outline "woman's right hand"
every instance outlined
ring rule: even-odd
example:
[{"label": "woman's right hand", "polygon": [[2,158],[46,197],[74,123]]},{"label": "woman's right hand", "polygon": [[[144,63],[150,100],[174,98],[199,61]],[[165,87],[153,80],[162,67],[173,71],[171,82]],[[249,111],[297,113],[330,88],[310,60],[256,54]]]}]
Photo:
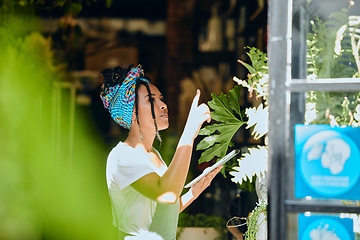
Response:
[{"label": "woman's right hand", "polygon": [[[210,122],[211,118],[209,107],[205,104],[198,105],[200,94],[200,90],[197,90],[196,96],[194,97],[186,124],[173,158],[166,172],[161,177],[155,173],[147,174],[130,185],[142,194],[151,199],[160,202],[165,202],[165,197],[167,203],[174,203],[179,197],[183,189],[190,165],[193,143],[204,121]],[[201,190],[203,186],[198,184],[196,194]],[[211,178],[208,182],[204,180],[204,186],[211,181]]]},{"label": "woman's right hand", "polygon": [[196,95],[193,100],[189,114],[183,133],[182,138],[184,138],[189,141],[193,141],[198,134],[201,127],[204,122],[206,121],[209,123],[211,120],[211,115],[209,107],[204,103],[198,106],[200,95],[200,91],[198,88]]}]

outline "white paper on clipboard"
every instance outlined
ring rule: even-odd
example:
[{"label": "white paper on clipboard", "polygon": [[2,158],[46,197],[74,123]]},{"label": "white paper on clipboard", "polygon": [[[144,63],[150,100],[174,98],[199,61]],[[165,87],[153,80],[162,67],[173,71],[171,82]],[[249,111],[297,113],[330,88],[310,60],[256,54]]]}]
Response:
[{"label": "white paper on clipboard", "polygon": [[225,164],[226,162],[230,160],[239,153],[240,153],[241,150],[239,149],[235,149],[229,153],[224,157],[213,165],[204,169],[204,170],[201,174],[186,185],[185,184],[184,188],[189,188],[193,185],[197,183],[200,179],[208,174],[213,170],[220,166],[221,165]]}]

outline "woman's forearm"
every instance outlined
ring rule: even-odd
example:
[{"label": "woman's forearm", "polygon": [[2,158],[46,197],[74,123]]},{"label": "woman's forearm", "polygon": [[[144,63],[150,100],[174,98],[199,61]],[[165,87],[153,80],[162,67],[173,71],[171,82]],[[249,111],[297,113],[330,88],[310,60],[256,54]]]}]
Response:
[{"label": "woman's forearm", "polygon": [[195,184],[191,187],[189,191],[180,198],[180,212],[182,211],[188,206],[196,199],[197,199],[202,192],[208,187],[213,179],[218,173],[222,168],[224,166],[219,166],[219,167],[210,172],[210,173],[202,178]]},{"label": "woman's forearm", "polygon": [[200,90],[197,90],[197,93],[192,103],[188,118],[186,123],[177,148],[171,163],[168,169],[159,182],[160,186],[173,191],[177,198],[179,198],[186,180],[187,175],[190,164],[191,157],[193,145],[194,140],[198,133],[204,121],[210,121],[211,119],[210,111],[207,105],[203,104],[198,106],[200,95]]},{"label": "woman's forearm", "polygon": [[156,201],[164,203],[175,203],[178,198],[179,198],[184,186],[189,168],[192,153],[193,143],[193,137],[188,138],[188,135],[183,134],[180,140],[171,163],[165,173],[160,177],[155,173],[151,173],[144,176],[130,185],[147,197]]},{"label": "woman's forearm", "polygon": [[186,134],[183,134],[180,140],[172,161],[169,166],[168,169],[161,178],[159,183],[161,187],[175,194],[177,198],[179,198],[184,186],[188,172],[190,164],[192,152],[193,144],[193,137],[189,136],[183,136]]}]

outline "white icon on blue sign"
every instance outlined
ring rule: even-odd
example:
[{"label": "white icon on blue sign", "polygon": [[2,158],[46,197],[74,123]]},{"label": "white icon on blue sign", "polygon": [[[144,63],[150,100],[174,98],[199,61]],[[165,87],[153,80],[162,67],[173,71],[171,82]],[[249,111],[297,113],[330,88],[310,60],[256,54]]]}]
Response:
[{"label": "white icon on blue sign", "polygon": [[[309,139],[306,143],[304,149],[308,145],[310,145],[310,150],[307,155],[307,160],[309,161],[316,160],[320,159],[322,167],[329,169],[332,175],[336,175],[342,172],[344,169],[345,162],[349,159],[351,151],[349,144],[345,142],[342,138],[337,137],[338,133],[331,131],[325,131],[318,133]],[[321,142],[315,143],[315,146],[312,146],[310,142],[315,138],[319,138]],[[324,141],[320,138],[328,139]]]},{"label": "white icon on blue sign", "polygon": [[[333,128],[323,125],[313,125],[307,126],[301,125],[297,125],[295,135],[296,164],[295,187],[295,193],[296,197],[314,196],[315,197],[334,198],[355,199],[360,196],[339,196],[346,193],[357,184],[359,184],[360,169],[359,165],[360,155],[358,143],[354,141],[352,135],[348,133],[354,128]],[[359,133],[359,129],[355,130]],[[303,186],[304,184],[308,187]]]},{"label": "white icon on blue sign", "polygon": [[334,231],[329,229],[329,224],[325,224],[323,227],[321,223],[316,229],[312,229],[309,234],[311,240],[341,240],[338,236]]},{"label": "white icon on blue sign", "polygon": [[304,240],[353,240],[354,238],[352,229],[353,227],[353,223],[352,219],[344,219],[336,217],[320,216],[312,216],[308,217],[303,215],[299,215],[299,239]]}]

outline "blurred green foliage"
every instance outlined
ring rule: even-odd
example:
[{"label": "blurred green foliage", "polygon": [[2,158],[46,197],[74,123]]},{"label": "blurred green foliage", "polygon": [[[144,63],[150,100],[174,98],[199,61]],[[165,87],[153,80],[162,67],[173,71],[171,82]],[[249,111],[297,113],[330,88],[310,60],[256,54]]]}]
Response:
[{"label": "blurred green foliage", "polygon": [[[68,140],[64,137],[69,130],[68,115],[64,110],[60,116],[54,115],[54,90],[55,83],[65,81],[66,75],[59,72],[52,62],[51,42],[33,30],[37,23],[23,16],[19,18],[14,14],[6,20],[6,24],[0,25],[0,110],[0,153],[0,239],[12,240],[25,239],[116,239],[116,230],[112,225],[111,209],[107,191],[105,176],[105,165],[107,154],[107,150],[84,118],[78,112],[75,119],[74,142],[72,155],[63,154],[64,149],[68,148]],[[54,122],[65,123],[61,125],[59,131],[54,131]],[[56,143],[55,138],[62,138],[63,140]]]},{"label": "blurred green foliage", "polygon": [[[33,10],[37,8],[50,10],[56,8],[62,8],[65,14],[69,14],[76,15],[83,9],[83,6],[89,5],[100,0],[2,0],[0,3],[0,10],[2,13],[6,12],[10,14],[14,12],[14,9],[18,7],[23,8],[21,7],[29,8]],[[102,0],[106,3],[106,7],[110,7],[112,4],[112,0]]]}]

